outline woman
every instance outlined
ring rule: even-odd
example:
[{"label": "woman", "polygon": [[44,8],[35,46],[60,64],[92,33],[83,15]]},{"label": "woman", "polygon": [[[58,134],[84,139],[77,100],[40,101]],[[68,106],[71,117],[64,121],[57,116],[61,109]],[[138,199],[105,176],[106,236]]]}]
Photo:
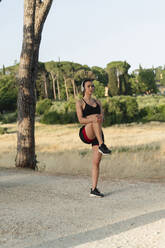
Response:
[{"label": "woman", "polygon": [[92,187],[90,193],[91,196],[95,196],[102,197],[104,196],[97,188],[98,179],[99,175],[99,167],[102,155],[106,155],[111,153],[111,152],[104,143],[104,136],[102,131],[103,113],[103,112],[100,101],[97,100],[91,97],[94,90],[94,85],[92,80],[90,79],[86,79],[82,82],[81,87],[81,89],[83,93],[83,97],[82,99],[77,101],[76,103],[76,107],[77,115],[78,119],[81,124],[84,124],[80,129],[79,135],[81,140],[85,143],[88,144],[92,144],[93,155],[92,170]]}]

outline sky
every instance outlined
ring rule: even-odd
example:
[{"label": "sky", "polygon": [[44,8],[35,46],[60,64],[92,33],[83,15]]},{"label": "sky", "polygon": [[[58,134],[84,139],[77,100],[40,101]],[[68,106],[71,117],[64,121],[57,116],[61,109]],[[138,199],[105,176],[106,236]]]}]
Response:
[{"label": "sky", "polygon": [[[165,11],[165,1],[163,0],[80,0],[54,0],[50,11],[44,26],[40,50],[39,61],[44,62],[53,60],[70,61],[90,66],[97,66],[105,68],[107,64],[113,61],[127,61],[131,66],[130,70],[137,69],[140,65],[144,68],[156,67],[165,65]],[[21,51],[23,35],[23,0],[3,0],[0,3],[0,67],[4,66],[10,66],[19,61]]]}]

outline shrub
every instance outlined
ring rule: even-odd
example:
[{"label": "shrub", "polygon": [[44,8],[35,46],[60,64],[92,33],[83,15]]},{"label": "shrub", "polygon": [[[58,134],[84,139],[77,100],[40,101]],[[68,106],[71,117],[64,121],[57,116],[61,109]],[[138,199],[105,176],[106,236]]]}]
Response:
[{"label": "shrub", "polygon": [[14,111],[16,110],[17,102],[17,93],[16,80],[13,76],[9,75],[3,75],[5,76],[1,77],[0,84],[0,112],[3,113],[5,111]]},{"label": "shrub", "polygon": [[77,117],[76,112],[60,113],[59,113],[55,111],[52,111],[47,113],[45,112],[41,120],[42,123],[47,124],[61,124],[76,123],[77,121]]},{"label": "shrub", "polygon": [[109,106],[108,98],[101,100],[102,106],[104,113],[104,120],[103,125],[104,127],[109,126],[111,122],[110,115],[108,113],[108,104]]},{"label": "shrub", "polygon": [[66,102],[64,106],[65,110],[65,113],[72,112],[76,112],[76,103],[74,98],[72,97],[71,96],[67,102]]},{"label": "shrub", "polygon": [[108,101],[103,101],[103,105],[105,120],[103,125],[106,126],[114,124],[127,123],[134,121],[136,121],[138,118],[138,105],[136,100],[137,99],[129,96],[116,96],[108,99],[106,100]]},{"label": "shrub", "polygon": [[41,115],[45,113],[45,111],[48,112],[52,104],[52,101],[49,99],[45,99],[38,101],[36,105],[36,113],[39,115]]},{"label": "shrub", "polygon": [[143,122],[154,121],[165,121],[165,104],[163,104],[161,105],[153,106],[149,106],[143,108],[143,110],[142,108],[140,112],[143,112],[142,120]]},{"label": "shrub", "polygon": [[0,135],[2,135],[6,133],[7,133],[7,128],[0,127]]},{"label": "shrub", "polygon": [[[115,124],[127,123],[139,121],[145,122],[152,121],[165,121],[165,103],[162,101],[160,105],[160,99],[156,97],[150,98],[152,97],[143,97],[138,98],[138,102],[140,102],[140,98],[144,102],[145,100],[145,105],[138,107],[137,98],[129,96],[113,96],[115,97],[104,98],[100,99],[101,101],[104,112],[104,120],[103,125],[104,127],[109,126]],[[76,113],[75,98],[70,98],[68,102],[53,102],[53,104],[49,110],[49,112],[45,111],[43,116],[40,122],[47,124],[59,124],[76,123],[78,122]],[[153,98],[157,99],[157,103],[151,105]],[[150,99],[150,104],[148,105],[147,99]]]},{"label": "shrub", "polygon": [[104,121],[103,126],[107,126],[118,123],[122,123],[123,115],[120,104],[119,97],[110,97],[112,98],[108,98],[106,102],[103,103],[104,115]]},{"label": "shrub", "polygon": [[47,124],[62,124],[60,122],[60,118],[58,117],[60,117],[59,113],[55,112],[57,111],[51,111],[53,112],[49,112],[47,113],[45,112],[41,120],[42,123]]},{"label": "shrub", "polygon": [[16,122],[17,120],[17,112],[13,112],[15,113],[8,113],[1,115],[1,119],[2,117],[1,122],[5,124],[10,123]]},{"label": "shrub", "polygon": [[158,105],[159,121],[165,121],[165,104],[161,104],[163,105]]},{"label": "shrub", "polygon": [[105,89],[104,85],[100,82],[96,80],[94,80],[95,90],[94,89],[94,94],[96,97],[97,98],[101,98],[105,96]]},{"label": "shrub", "polygon": [[155,120],[156,122],[156,115],[158,111],[157,106],[148,106],[147,108],[146,106],[147,117],[146,115],[146,120],[149,121],[154,121]]},{"label": "shrub", "polygon": [[129,123],[135,121],[137,121],[138,117],[138,105],[136,99],[136,98],[128,96],[126,96],[126,98],[125,96],[123,100],[122,98],[122,100],[124,107],[124,122]]},{"label": "shrub", "polygon": [[59,113],[65,113],[65,109],[66,101],[56,101],[52,102],[52,104],[49,110],[51,112],[55,111]]},{"label": "shrub", "polygon": [[42,123],[47,124],[63,124],[74,123],[78,122],[77,118],[76,109],[75,99],[72,97],[71,96],[67,102],[54,102],[50,109],[49,108],[49,112],[47,112],[45,111],[43,116],[41,120]]}]

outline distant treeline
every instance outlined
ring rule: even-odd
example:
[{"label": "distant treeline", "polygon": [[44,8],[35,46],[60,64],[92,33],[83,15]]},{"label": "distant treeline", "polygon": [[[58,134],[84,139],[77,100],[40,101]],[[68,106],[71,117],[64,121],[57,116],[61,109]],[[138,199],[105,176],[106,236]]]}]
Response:
[{"label": "distant treeline", "polygon": [[[90,78],[94,80],[95,88],[95,96],[99,98],[118,96],[125,95],[133,96],[134,95],[155,94],[159,92],[159,87],[165,85],[165,68],[162,67],[147,69],[142,68],[141,66],[130,74],[128,73],[130,66],[126,61],[117,61],[108,63],[105,69],[97,66],[90,67],[86,65],[82,65],[77,63],[63,61],[59,62],[50,61],[45,63],[39,63],[35,94],[36,94],[36,101],[47,99],[58,101],[69,101],[70,97],[76,98],[81,96],[80,86],[83,79]],[[19,64],[8,67],[3,66],[0,70],[0,113],[16,110],[17,92],[17,80]]]}]

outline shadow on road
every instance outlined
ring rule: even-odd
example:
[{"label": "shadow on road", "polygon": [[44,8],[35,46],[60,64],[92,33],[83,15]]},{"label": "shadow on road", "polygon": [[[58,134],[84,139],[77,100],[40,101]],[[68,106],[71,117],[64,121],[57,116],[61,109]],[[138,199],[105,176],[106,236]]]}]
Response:
[{"label": "shadow on road", "polygon": [[157,211],[145,214],[132,218],[112,224],[99,228],[85,232],[63,237],[57,239],[44,242],[41,244],[25,247],[28,248],[50,248],[54,247],[63,248],[69,248],[84,244],[86,243],[104,239],[110,237],[114,235],[117,235],[123,232],[129,231],[129,230],[149,224],[153,223],[162,219],[165,218],[165,210],[159,210],[161,211]]}]

